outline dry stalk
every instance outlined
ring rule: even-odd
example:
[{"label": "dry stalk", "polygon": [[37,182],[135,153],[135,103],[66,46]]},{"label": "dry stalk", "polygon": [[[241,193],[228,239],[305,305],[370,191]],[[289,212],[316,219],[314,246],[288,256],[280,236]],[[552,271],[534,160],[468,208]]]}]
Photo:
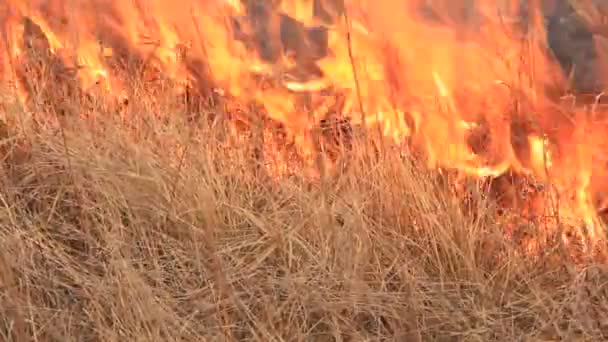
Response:
[{"label": "dry stalk", "polygon": [[351,24],[350,19],[347,8],[345,7],[343,12],[343,16],[345,21],[346,27],[346,40],[349,59],[352,71],[355,84],[355,88],[361,117],[361,121],[364,127],[367,127],[366,122],[366,114],[364,108],[362,97],[361,90],[357,68],[356,63],[353,52],[352,45]]}]

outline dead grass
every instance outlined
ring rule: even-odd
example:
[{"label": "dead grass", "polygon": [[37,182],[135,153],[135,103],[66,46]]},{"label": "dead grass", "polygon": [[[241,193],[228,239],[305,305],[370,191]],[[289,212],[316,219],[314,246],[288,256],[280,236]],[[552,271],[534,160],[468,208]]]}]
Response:
[{"label": "dead grass", "polygon": [[[119,114],[100,97],[81,101],[79,92],[61,93],[48,63],[37,64],[41,67],[23,70],[27,82],[32,74],[51,81],[30,84],[32,99],[28,111],[0,90],[0,339],[4,341],[536,341],[599,341],[608,339],[608,268],[593,262],[575,265],[556,243],[546,245],[538,256],[523,253],[521,245],[505,236],[514,224],[499,213],[484,184],[468,182],[467,212],[463,208],[464,199],[413,160],[394,153],[375,153],[359,141],[343,162],[349,167],[333,172],[321,181],[310,180],[302,168],[287,177],[272,177],[260,165],[260,134],[238,138],[226,134],[226,122],[206,120],[222,110],[199,111],[198,122],[187,121],[189,110],[174,94],[133,90]],[[534,233],[545,228],[540,224],[530,228]],[[87,120],[75,118],[86,113]]]},{"label": "dead grass", "polygon": [[[7,100],[2,101],[6,118],[1,141],[2,157],[0,196],[0,337],[6,341],[219,341],[224,340],[297,341],[600,341],[608,337],[607,267],[593,264],[576,268],[550,248],[541,257],[529,258],[502,233],[506,229],[481,186],[473,186],[473,213],[463,214],[460,200],[412,162],[390,153],[374,155],[356,147],[343,171],[330,175],[323,183],[307,181],[300,172],[288,177],[272,178],[255,166],[254,142],[223,137],[216,125],[186,123],[176,106],[158,102],[153,107],[142,100],[124,111],[129,125],[99,109],[98,120],[64,120],[63,129],[36,120],[37,114]],[[165,119],[153,119],[143,111],[167,114]]]}]

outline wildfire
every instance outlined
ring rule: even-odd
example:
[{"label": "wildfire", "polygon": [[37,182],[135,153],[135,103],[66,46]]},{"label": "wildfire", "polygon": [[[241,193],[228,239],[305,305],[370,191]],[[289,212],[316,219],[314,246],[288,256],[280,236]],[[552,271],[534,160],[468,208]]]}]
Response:
[{"label": "wildfire", "polygon": [[[570,88],[568,74],[549,47],[544,13],[564,5],[557,1],[531,1],[523,8],[518,1],[387,0],[383,1],[315,0],[194,0],[177,3],[165,0],[117,1],[5,0],[1,8],[3,49],[0,53],[0,80],[14,86],[24,103],[31,92],[19,65],[35,51],[49,55],[67,70],[73,70],[83,92],[99,86],[108,96],[125,97],[125,74],[108,61],[137,59],[154,65],[164,76],[188,87],[202,87],[203,79],[226,94],[243,101],[262,104],[270,118],[283,124],[304,156],[314,151],[310,130],[321,122],[338,97],[343,98],[339,111],[350,118],[353,125],[373,126],[398,143],[408,140],[414,148],[423,152],[429,167],[453,168],[477,177],[497,177],[511,170],[555,185],[566,208],[566,214],[590,227],[593,240],[604,237],[597,213],[606,185],[606,147],[603,138],[608,132],[599,105],[566,105],[562,98]],[[305,97],[313,98],[306,107]]]}]

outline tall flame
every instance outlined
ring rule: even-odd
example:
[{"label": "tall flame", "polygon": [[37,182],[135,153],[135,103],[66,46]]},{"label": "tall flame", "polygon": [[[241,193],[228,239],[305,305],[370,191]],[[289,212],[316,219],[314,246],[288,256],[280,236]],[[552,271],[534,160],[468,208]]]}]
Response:
[{"label": "tall flame", "polygon": [[[409,140],[416,149],[423,151],[430,167],[454,168],[478,177],[495,177],[512,170],[552,182],[569,203],[570,213],[590,226],[597,227],[596,203],[605,189],[606,166],[603,139],[607,129],[596,106],[565,106],[560,99],[570,87],[569,78],[549,47],[544,15],[562,4],[558,1],[531,1],[524,7],[518,0],[388,0],[382,1],[360,0],[194,0],[178,3],[166,0],[72,0],[7,0],[2,8],[4,50],[0,54],[0,76],[5,83],[19,83],[15,66],[32,44],[30,31],[34,28],[44,37],[46,49],[66,67],[76,70],[81,88],[86,90],[101,84],[108,95],[121,96],[125,84],[124,75],[108,64],[108,58],[133,58],[152,62],[165,75],[181,84],[195,84],[206,74],[221,91],[239,99],[263,104],[269,117],[284,124],[305,155],[313,150],[309,131],[323,119],[329,105],[339,94],[345,98],[341,111],[351,117],[353,124],[378,127],[383,134],[397,142]],[[312,109],[301,105],[303,93],[321,98]]]}]

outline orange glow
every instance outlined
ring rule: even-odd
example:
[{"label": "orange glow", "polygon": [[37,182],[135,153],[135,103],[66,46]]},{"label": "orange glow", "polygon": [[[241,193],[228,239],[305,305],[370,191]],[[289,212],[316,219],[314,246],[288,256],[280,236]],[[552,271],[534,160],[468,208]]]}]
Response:
[{"label": "orange glow", "polygon": [[[109,96],[122,96],[124,80],[120,73],[108,67],[107,59],[122,55],[136,56],[153,64],[167,77],[185,85],[195,82],[203,67],[209,69],[215,88],[240,100],[263,104],[270,118],[283,124],[304,155],[313,153],[311,130],[323,119],[327,105],[321,99],[315,108],[303,108],[299,100],[302,93],[326,93],[318,98],[333,100],[339,94],[346,97],[341,112],[351,118],[353,124],[379,128],[381,133],[399,144],[407,138],[414,148],[423,152],[429,167],[453,168],[476,177],[497,177],[512,169],[555,184],[572,216],[594,227],[595,239],[604,233],[599,227],[595,206],[606,174],[603,141],[607,132],[596,111],[580,107],[566,108],[557,102],[566,93],[568,77],[549,50],[542,11],[554,11],[554,2],[530,1],[527,20],[520,13],[519,1],[478,0],[469,2],[449,0],[347,0],[340,6],[340,1],[324,0],[260,1],[252,0],[194,0],[178,3],[167,0],[8,0],[3,35],[6,46],[0,54],[0,76],[3,81],[12,80],[17,72],[9,61],[20,59],[25,50],[25,24],[28,19],[42,32],[50,52],[67,67],[76,68],[81,87],[86,90],[100,83]],[[320,42],[325,33],[327,49]],[[322,6],[324,15],[314,14]]]}]

